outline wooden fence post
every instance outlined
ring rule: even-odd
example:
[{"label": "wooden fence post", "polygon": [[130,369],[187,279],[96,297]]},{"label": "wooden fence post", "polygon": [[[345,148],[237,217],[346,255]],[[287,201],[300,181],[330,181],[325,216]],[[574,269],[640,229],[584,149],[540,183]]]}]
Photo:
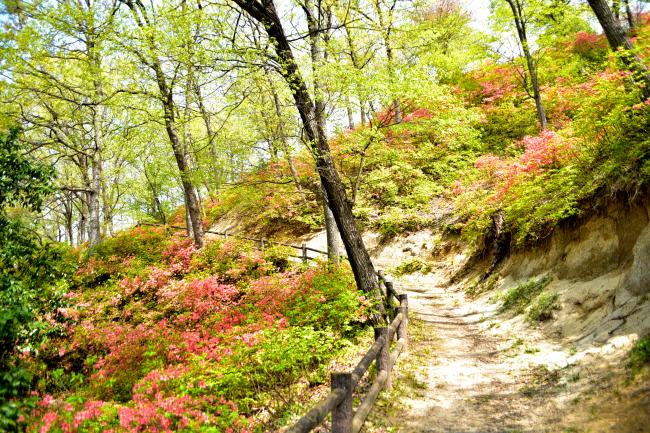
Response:
[{"label": "wooden fence post", "polygon": [[[382,290],[382,282],[385,282],[385,279],[383,270],[378,270],[377,272],[379,285],[380,293]],[[387,293],[386,291],[384,298],[387,299]]]},{"label": "wooden fence post", "polygon": [[408,298],[407,294],[401,294],[397,296],[400,302],[400,306],[398,312],[402,314],[402,320],[397,330],[397,339],[404,339],[404,343],[403,350],[407,352],[408,342]]},{"label": "wooden fence post", "polygon": [[302,258],[302,259],[305,263],[308,259],[307,253],[306,244],[303,243],[301,246]]},{"label": "wooden fence post", "polygon": [[[390,345],[391,343],[388,339],[388,328],[384,327],[380,327],[378,328],[374,328],[375,336],[375,340],[376,340],[383,336],[385,340],[377,356],[377,367],[378,371],[384,370],[390,373],[389,369],[390,367]],[[390,390],[392,386],[390,374],[389,373],[384,386],[385,389]]]},{"label": "wooden fence post", "polygon": [[343,389],[345,393],[345,396],[341,403],[332,410],[332,424],[331,429],[332,433],[350,433],[352,428],[352,421],[353,417],[352,410],[352,374],[348,372],[342,373],[331,373],[331,390]]},{"label": "wooden fence post", "polygon": [[391,281],[385,281],[386,291],[386,308],[387,312],[393,311],[392,300],[393,295],[394,291],[393,286],[393,282]]}]

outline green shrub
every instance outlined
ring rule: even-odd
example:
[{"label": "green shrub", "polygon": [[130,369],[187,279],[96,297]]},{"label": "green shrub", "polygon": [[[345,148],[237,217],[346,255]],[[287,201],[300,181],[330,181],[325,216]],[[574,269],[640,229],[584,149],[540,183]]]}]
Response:
[{"label": "green shrub", "polygon": [[431,266],[419,258],[415,258],[409,259],[404,261],[399,265],[393,269],[391,273],[397,276],[412,274],[419,271],[424,274],[431,272]]},{"label": "green shrub", "polygon": [[353,275],[349,268],[344,266],[329,270],[307,271],[303,277],[301,285],[301,290],[293,300],[287,305],[288,310],[284,313],[293,326],[312,327],[317,330],[326,327],[342,334],[349,334],[356,330],[352,322],[363,321],[363,313],[362,302],[365,298],[362,293],[357,290]]},{"label": "green shrub", "polygon": [[502,295],[501,299],[502,303],[499,309],[500,312],[503,312],[514,309],[518,315],[519,314],[523,313],[525,309],[538,294],[551,282],[551,276],[547,276],[537,279],[531,279],[524,283],[510,289],[506,293]]},{"label": "green shrub", "polygon": [[633,372],[637,372],[644,366],[650,363],[650,335],[646,335],[646,336],[638,340],[630,351],[629,356],[628,366]]},{"label": "green shrub", "polygon": [[470,284],[465,288],[465,292],[471,297],[474,297],[486,292],[493,290],[496,288],[498,281],[500,277],[498,273],[492,273],[488,278],[481,282],[477,280]]},{"label": "green shrub", "polygon": [[121,258],[135,257],[147,264],[153,264],[161,261],[162,257],[162,253],[166,246],[169,238],[163,227],[155,227],[142,226],[118,232],[115,236],[107,238],[94,247],[92,253],[94,257],[99,258],[107,259],[113,256]]},{"label": "green shrub", "polygon": [[553,311],[559,308],[558,303],[558,299],[559,297],[557,293],[543,292],[536,298],[535,302],[529,307],[526,315],[527,319],[530,323],[537,323],[551,319],[553,314]]},{"label": "green shrub", "polygon": [[237,351],[233,357],[228,358],[224,367],[210,373],[211,377],[205,380],[207,387],[218,395],[225,395],[237,404],[241,412],[248,414],[258,401],[270,392],[278,392],[294,383],[299,379],[313,377],[318,380],[317,368],[324,367],[326,361],[335,355],[338,344],[331,329],[326,328],[317,330],[310,326],[292,327],[284,329],[271,329],[264,331],[259,335],[260,343]]}]

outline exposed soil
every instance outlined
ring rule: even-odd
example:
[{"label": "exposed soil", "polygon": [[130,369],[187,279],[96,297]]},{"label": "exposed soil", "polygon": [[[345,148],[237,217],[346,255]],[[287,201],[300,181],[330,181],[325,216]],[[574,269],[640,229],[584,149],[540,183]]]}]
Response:
[{"label": "exposed soil", "polygon": [[614,336],[604,344],[579,347],[565,340],[549,337],[517,320],[498,314],[496,304],[467,298],[458,286],[445,288],[439,285],[444,275],[434,273],[429,275],[414,275],[396,279],[396,287],[409,294],[413,324],[409,352],[398,364],[394,373],[395,389],[384,395],[366,430],[372,432],[443,432],[447,433],[528,432],[650,432],[650,382],[646,373],[631,379],[622,362],[636,336],[628,335]]}]

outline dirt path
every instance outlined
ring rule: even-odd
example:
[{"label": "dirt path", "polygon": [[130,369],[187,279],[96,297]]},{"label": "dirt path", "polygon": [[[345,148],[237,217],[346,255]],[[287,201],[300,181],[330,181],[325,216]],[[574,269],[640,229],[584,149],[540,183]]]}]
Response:
[{"label": "dirt path", "polygon": [[524,327],[497,314],[495,304],[469,300],[456,288],[439,287],[440,275],[406,276],[396,280],[396,288],[408,294],[413,321],[411,342],[408,354],[395,370],[394,390],[385,394],[380,405],[370,419],[369,432],[487,433],[492,432],[650,432],[647,405],[650,401],[650,394],[640,383],[635,387],[622,388],[620,360],[607,358],[608,349],[604,346],[597,349],[598,353],[580,350],[564,342],[546,337],[538,330]]},{"label": "dirt path", "polygon": [[[586,322],[583,335],[561,338],[549,323],[533,328],[519,316],[514,317],[498,313],[498,304],[489,300],[490,294],[474,300],[466,297],[462,285],[447,287],[447,280],[467,258],[463,253],[452,249],[443,254],[435,254],[431,273],[409,275],[394,279],[396,290],[408,294],[412,319],[409,328],[411,339],[408,354],[400,358],[393,373],[393,391],[383,391],[363,431],[370,433],[402,432],[465,433],[650,433],[650,373],[631,377],[625,367],[627,354],[636,334],[607,335],[612,325],[608,318]],[[367,234],[364,240],[378,269],[389,270],[415,257],[432,257],[429,247],[437,242],[434,233],[421,232],[383,244],[377,235]],[[309,241],[312,247],[325,248],[323,234]],[[569,316],[577,323],[585,319],[581,316]],[[594,338],[596,327],[602,339]],[[565,292],[577,287],[564,287]]]}]

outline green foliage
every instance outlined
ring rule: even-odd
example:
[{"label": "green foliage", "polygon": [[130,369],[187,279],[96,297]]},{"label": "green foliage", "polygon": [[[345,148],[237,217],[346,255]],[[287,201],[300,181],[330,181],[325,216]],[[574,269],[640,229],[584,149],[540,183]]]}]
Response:
[{"label": "green foliage", "polygon": [[31,211],[39,211],[44,198],[52,189],[51,183],[52,169],[24,156],[24,151],[18,138],[18,130],[14,129],[7,134],[0,134],[0,372],[0,429],[14,428],[21,410],[29,400],[22,400],[32,383],[32,373],[26,369],[18,355],[19,350],[33,351],[47,334],[53,331],[53,326],[39,319],[39,314],[51,313],[62,304],[62,288],[56,287],[57,280],[70,272],[70,262],[65,260],[66,250],[58,245],[42,243],[32,228],[20,220],[8,216],[9,209],[19,205]]},{"label": "green foliage", "polygon": [[526,315],[527,320],[531,323],[537,323],[551,319],[553,316],[553,311],[559,308],[558,303],[558,299],[559,297],[557,293],[544,292],[543,292],[538,295],[533,304],[528,309]]},{"label": "green foliage", "polygon": [[542,290],[551,282],[552,278],[549,275],[538,279],[531,279],[526,282],[509,289],[505,293],[501,295],[501,304],[499,311],[503,312],[514,309],[517,314],[523,313],[525,309]]},{"label": "green foliage", "polygon": [[351,272],[344,266],[321,272],[307,271],[305,278],[302,282],[304,289],[311,288],[307,290],[303,290],[289,303],[284,313],[292,325],[302,327],[306,326],[318,329],[328,328],[342,334],[349,334],[359,327],[353,324],[365,321],[361,305],[368,302],[362,294],[358,292]]},{"label": "green foliage", "polygon": [[416,272],[420,272],[424,274],[431,272],[431,266],[419,258],[415,257],[404,261],[390,272],[396,276],[411,274]]},{"label": "green foliage", "polygon": [[575,166],[569,165],[556,170],[551,170],[513,186],[509,193],[515,199],[504,203],[503,209],[505,218],[516,243],[522,245],[527,242],[534,242],[545,237],[551,232],[558,222],[580,214],[581,210],[578,204],[584,193],[578,186],[578,172]]},{"label": "green foliage", "polygon": [[485,150],[499,154],[508,153],[512,152],[512,144],[527,135],[534,135],[537,131],[537,119],[534,105],[530,102],[521,103],[523,102],[506,100],[502,103],[494,106],[486,107],[484,120],[480,126],[482,141]]},{"label": "green foliage", "polygon": [[268,393],[274,393],[280,389],[284,389],[302,378],[311,378],[318,383],[322,381],[318,373],[322,374],[322,371],[313,371],[317,367],[323,367],[325,362],[331,358],[338,348],[333,332],[327,329],[317,330],[308,325],[280,330],[274,329],[265,331],[259,337],[262,341],[253,347],[238,351],[238,354],[230,359],[229,364],[219,371],[211,379],[206,381],[209,387],[219,394],[228,396],[235,401],[243,412],[248,412]]},{"label": "green foliage", "polygon": [[638,340],[630,351],[629,356],[628,366],[633,372],[637,372],[650,362],[650,335],[646,335]]},{"label": "green foliage", "polygon": [[465,292],[472,297],[494,290],[497,286],[500,277],[498,273],[492,273],[489,277],[482,281],[477,280],[470,284],[465,288]]},{"label": "green foliage", "polygon": [[44,198],[53,191],[51,180],[54,173],[53,168],[36,162],[26,157],[18,137],[20,129],[14,128],[7,133],[0,133],[0,208],[4,212],[8,206],[22,206],[29,209],[40,210]]},{"label": "green foliage", "polygon": [[92,249],[92,253],[94,257],[99,258],[108,259],[112,256],[123,259],[131,257],[137,257],[139,261],[148,264],[160,262],[162,258],[162,253],[168,241],[168,236],[162,227],[139,226],[131,229],[120,231],[113,236],[105,239]]}]

